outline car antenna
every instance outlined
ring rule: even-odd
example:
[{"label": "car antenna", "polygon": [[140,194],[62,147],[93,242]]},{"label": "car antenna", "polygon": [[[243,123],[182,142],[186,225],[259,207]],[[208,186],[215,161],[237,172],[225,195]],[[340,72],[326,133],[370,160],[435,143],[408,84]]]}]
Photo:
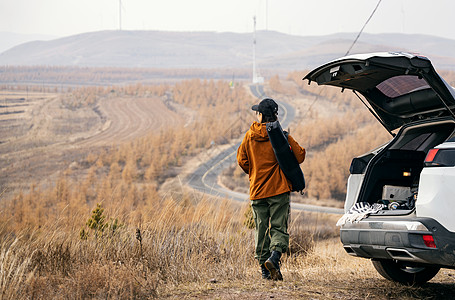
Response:
[{"label": "car antenna", "polygon": [[365,102],[356,92],[354,89],[353,92],[359,99],[367,108],[370,112],[376,118],[392,137],[395,137],[395,133],[391,132],[387,126],[385,124],[379,117]]}]

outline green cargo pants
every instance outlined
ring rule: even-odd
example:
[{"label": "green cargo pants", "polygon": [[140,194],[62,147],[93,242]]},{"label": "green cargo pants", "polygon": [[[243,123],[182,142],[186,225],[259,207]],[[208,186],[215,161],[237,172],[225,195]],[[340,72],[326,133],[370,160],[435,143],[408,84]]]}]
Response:
[{"label": "green cargo pants", "polygon": [[252,201],[252,205],[253,215],[256,227],[255,232],[255,240],[256,246],[255,253],[255,257],[262,265],[270,256],[272,251],[278,251],[282,253],[288,250],[289,243],[288,224],[290,209],[290,193],[284,193],[284,194],[262,199]]}]

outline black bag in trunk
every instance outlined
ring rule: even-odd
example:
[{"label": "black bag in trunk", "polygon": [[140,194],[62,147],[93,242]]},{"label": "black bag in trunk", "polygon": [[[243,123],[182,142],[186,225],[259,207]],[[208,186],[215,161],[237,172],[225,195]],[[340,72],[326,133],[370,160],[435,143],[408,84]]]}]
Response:
[{"label": "black bag in trunk", "polygon": [[276,158],[281,169],[285,175],[287,179],[291,181],[292,187],[292,191],[302,192],[305,187],[305,182],[303,173],[291,148],[288,142],[287,134],[282,129],[280,124],[278,120],[276,121],[267,123],[266,126],[267,132],[275,154]]}]

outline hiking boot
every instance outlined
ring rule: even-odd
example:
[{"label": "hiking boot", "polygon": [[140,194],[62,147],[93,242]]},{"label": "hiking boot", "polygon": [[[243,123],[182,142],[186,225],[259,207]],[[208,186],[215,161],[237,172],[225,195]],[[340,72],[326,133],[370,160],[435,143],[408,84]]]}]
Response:
[{"label": "hiking boot", "polygon": [[262,278],[265,279],[269,280],[271,279],[271,275],[269,271],[265,266],[264,264],[260,264],[261,268]]},{"label": "hiking boot", "polygon": [[273,280],[283,280],[282,273],[281,275],[280,268],[280,263],[281,253],[277,251],[272,251],[271,255],[264,264],[270,273]]}]

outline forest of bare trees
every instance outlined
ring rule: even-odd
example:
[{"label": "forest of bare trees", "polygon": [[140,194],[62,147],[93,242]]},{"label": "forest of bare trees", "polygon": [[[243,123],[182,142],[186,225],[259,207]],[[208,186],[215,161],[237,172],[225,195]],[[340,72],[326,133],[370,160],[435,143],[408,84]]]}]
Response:
[{"label": "forest of bare trees", "polygon": [[186,126],[166,129],[115,147],[88,153],[86,159],[77,163],[84,169],[75,171],[70,168],[62,171],[55,183],[48,183],[45,187],[36,183],[32,183],[29,190],[20,192],[9,201],[2,201],[2,218],[11,230],[17,231],[23,228],[34,228],[51,219],[62,218],[70,224],[83,226],[84,220],[79,216],[85,214],[97,203],[101,203],[110,213],[121,217],[122,222],[140,223],[149,218],[150,212],[158,207],[157,202],[161,201],[157,191],[161,183],[170,176],[176,176],[174,169],[183,165],[186,159],[211,146],[224,144],[237,137],[245,130],[241,115],[245,112],[245,108],[254,101],[240,85],[232,89],[227,81],[204,81],[195,79],[181,82],[172,87],[165,85],[153,86],[137,85],[105,88],[99,87],[86,87],[72,90],[66,94],[62,94],[63,103],[69,107],[90,106],[97,102],[99,98],[114,93],[130,96],[158,95],[163,96],[167,93],[172,94],[172,101],[198,113],[198,118]]},{"label": "forest of bare trees", "polygon": [[[232,89],[227,81],[191,79],[173,84],[152,85],[138,84],[122,86],[73,88],[61,94],[64,103],[69,107],[90,106],[97,102],[99,98],[112,94],[139,97],[155,95],[196,112],[198,117],[187,126],[180,128],[171,128],[111,149],[89,154],[81,165],[85,166],[84,176],[69,169],[61,173],[56,183],[47,189],[33,183],[29,191],[24,191],[14,197],[11,202],[3,201],[6,211],[13,211],[14,228],[21,228],[24,224],[35,225],[52,215],[56,216],[65,206],[71,210],[86,211],[97,202],[103,202],[109,210],[113,206],[122,215],[135,220],[142,220],[141,211],[157,198],[157,189],[166,178],[176,174],[175,168],[181,166],[187,158],[214,145],[220,145],[242,136],[252,120],[248,114],[249,108],[256,100],[247,94],[247,90],[238,85]],[[303,72],[291,72],[284,81],[277,75],[269,79],[268,88],[271,94],[290,98],[317,97],[329,102],[339,110],[339,114],[327,117],[311,117],[297,118],[292,126],[292,135],[307,149],[308,157],[302,166],[307,182],[306,198],[344,200],[349,166],[351,159],[389,140],[390,136],[368,112],[353,94],[330,88],[324,89],[301,81]],[[234,165],[227,175],[232,188],[246,192],[248,186],[247,177]],[[450,82],[455,82],[454,72],[446,72],[445,77]],[[122,203],[123,210],[113,203]],[[302,111],[309,109],[303,106]]]}]

